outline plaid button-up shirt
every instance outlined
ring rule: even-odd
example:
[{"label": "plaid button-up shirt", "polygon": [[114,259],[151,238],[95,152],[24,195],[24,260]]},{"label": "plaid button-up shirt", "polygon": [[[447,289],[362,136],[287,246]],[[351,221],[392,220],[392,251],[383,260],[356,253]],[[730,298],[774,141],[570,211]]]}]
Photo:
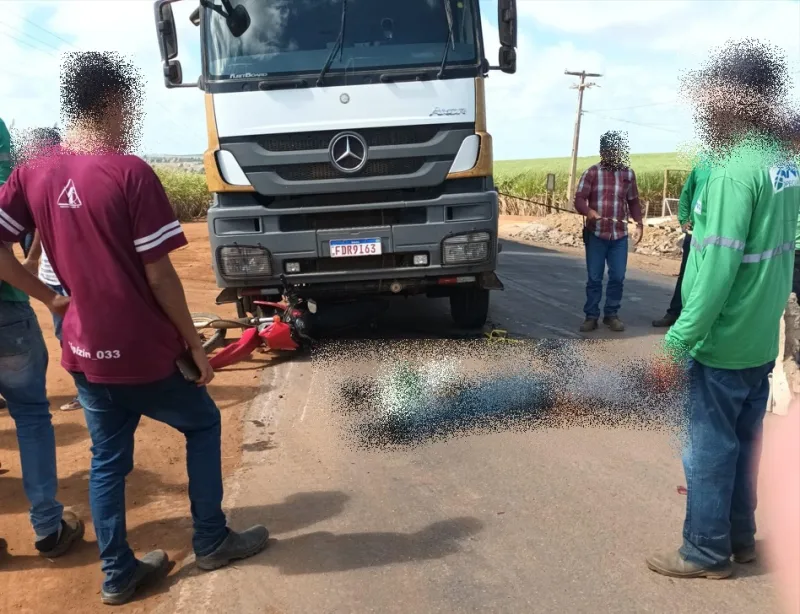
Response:
[{"label": "plaid button-up shirt", "polygon": [[584,172],[580,180],[575,198],[575,210],[586,216],[590,208],[600,215],[600,220],[591,220],[587,222],[588,230],[600,238],[610,240],[620,239],[627,236],[627,220],[630,216],[639,224],[642,220],[642,214],[635,174],[632,169],[610,170],[601,163],[592,166]]}]

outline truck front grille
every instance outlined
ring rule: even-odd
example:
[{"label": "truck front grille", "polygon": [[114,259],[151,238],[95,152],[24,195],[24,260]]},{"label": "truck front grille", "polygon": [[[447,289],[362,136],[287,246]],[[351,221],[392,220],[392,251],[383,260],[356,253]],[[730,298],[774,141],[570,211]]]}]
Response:
[{"label": "truck front grille", "polygon": [[[413,126],[361,129],[354,130],[365,139],[369,147],[386,146],[392,146],[425,143],[433,139],[439,131],[439,125],[425,125],[421,126]],[[274,152],[286,152],[320,150],[327,150],[333,137],[343,131],[324,131],[293,134],[283,134],[269,135],[259,139],[258,144],[266,150]]]},{"label": "truck front grille", "polygon": [[280,166],[275,168],[277,175],[286,181],[312,181],[341,179],[347,177],[357,177],[361,178],[406,175],[413,174],[420,170],[425,162],[425,158],[396,158],[398,159],[374,160],[369,160],[360,172],[350,175],[344,174],[338,171],[329,163],[317,163]]}]

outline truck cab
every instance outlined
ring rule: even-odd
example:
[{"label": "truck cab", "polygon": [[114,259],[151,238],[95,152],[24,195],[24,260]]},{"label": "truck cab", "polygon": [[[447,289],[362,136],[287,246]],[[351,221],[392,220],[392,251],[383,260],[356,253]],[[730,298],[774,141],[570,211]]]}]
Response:
[{"label": "truck cab", "polygon": [[[201,40],[202,74],[196,83],[183,83],[172,3],[180,0],[157,0],[155,13],[166,87],[197,87],[204,92],[208,141],[203,163],[213,202],[207,214],[213,266],[222,293],[218,302],[237,302],[240,315],[253,312],[253,298],[280,293],[282,275],[306,297],[352,299],[364,295],[423,295],[449,298],[454,321],[461,328],[480,328],[487,319],[490,291],[503,288],[495,273],[498,250],[498,201],[492,175],[492,139],[487,129],[485,82],[491,68],[484,53],[479,0],[202,0],[192,16]],[[516,0],[498,0],[498,21],[501,45],[498,69],[511,74],[516,70]]]}]

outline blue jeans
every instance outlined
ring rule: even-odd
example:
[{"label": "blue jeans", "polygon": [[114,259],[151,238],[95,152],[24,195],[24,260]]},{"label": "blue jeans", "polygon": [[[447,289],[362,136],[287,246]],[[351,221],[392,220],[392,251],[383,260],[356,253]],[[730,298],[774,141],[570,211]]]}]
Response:
[{"label": "blue jeans", "polygon": [[760,458],[760,441],[769,392],[769,377],[775,361],[761,367],[737,370],[717,369],[690,360],[688,372],[689,383],[683,459],[688,491],[681,554],[685,559],[705,567],[716,567],[727,564],[733,551],[754,546],[756,529],[755,523],[757,464]]},{"label": "blue jeans", "polygon": [[48,364],[48,353],[41,331],[31,306],[26,302],[0,301],[0,395],[6,400],[10,414],[15,422],[20,455],[24,490],[30,505],[30,519],[37,536],[44,537],[56,532],[60,526],[63,507],[56,499],[57,485],[56,444],[46,391],[46,372]]},{"label": "blue jeans", "polygon": [[[60,343],[62,340],[62,330],[63,318],[59,315],[54,313],[52,314],[55,336]],[[67,293],[61,285],[57,285],[45,284],[56,293],[62,296],[67,296]]]},{"label": "blue jeans", "polygon": [[588,278],[586,286],[586,294],[587,298],[584,310],[587,319],[599,319],[600,313],[600,303],[602,296],[602,284],[607,263],[608,267],[608,278],[604,311],[606,317],[617,316],[620,307],[623,291],[623,285],[626,271],[628,251],[628,236],[615,240],[602,239],[591,233],[587,236],[586,253],[586,259]]},{"label": "blue jeans", "polygon": [[185,380],[176,370],[175,375],[156,383],[143,385],[107,385],[90,383],[81,372],[73,374],[93,445],[90,478],[90,505],[105,578],[104,591],[118,592],[128,583],[136,568],[136,560],[126,538],[125,479],[134,467],[134,434],[142,415],[169,425],[185,435],[190,500],[194,531],[193,546],[196,555],[203,556],[214,551],[228,535],[225,516],[221,508],[223,493],[221,462],[221,423],[219,410],[205,389]]}]

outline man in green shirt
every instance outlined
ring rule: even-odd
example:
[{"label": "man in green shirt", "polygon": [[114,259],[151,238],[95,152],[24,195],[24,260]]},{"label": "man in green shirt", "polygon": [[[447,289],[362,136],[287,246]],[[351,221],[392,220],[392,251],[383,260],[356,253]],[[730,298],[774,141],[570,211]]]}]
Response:
[{"label": "man in green shirt", "polygon": [[11,172],[11,140],[9,131],[1,118],[0,121],[0,185],[6,182]]},{"label": "man in green shirt", "polygon": [[662,318],[653,321],[653,326],[660,328],[672,326],[677,320],[682,310],[682,300],[681,295],[682,284],[691,244],[693,220],[693,208],[697,197],[703,188],[710,172],[707,163],[701,162],[692,169],[684,185],[680,196],[678,218],[681,227],[685,234],[682,249],[682,259],[679,274],[669,308]]},{"label": "man in green shirt", "polygon": [[666,354],[674,377],[683,364],[688,381],[683,458],[688,490],[682,548],[646,559],[652,571],[676,578],[724,578],[731,575],[733,562],[748,563],[755,560],[756,469],[760,453],[759,445],[769,393],[769,377],[778,355],[779,325],[791,287],[800,191],[800,175],[789,154],[785,123],[787,70],[779,54],[758,41],[731,42],[702,73],[693,75],[700,126],[713,153],[711,173],[695,201],[693,239],[682,288],[683,311],[665,337]]},{"label": "man in green shirt", "polygon": [[[70,300],[57,294],[23,269],[24,275],[16,274],[9,264],[17,262],[9,246],[0,242],[0,392],[15,423],[22,471],[23,487],[30,505],[30,518],[35,534],[35,548],[43,557],[52,558],[65,554],[84,534],[84,523],[73,513],[66,511],[56,497],[58,483],[55,438],[46,391],[46,374],[48,362],[48,352],[37,320],[26,291],[46,304],[54,314],[63,315]],[[10,139],[4,123],[0,119],[0,155],[10,153]],[[0,211],[0,225],[5,226],[16,223]],[[8,175],[0,174],[0,190]],[[7,169],[0,157],[0,173]]]}]

